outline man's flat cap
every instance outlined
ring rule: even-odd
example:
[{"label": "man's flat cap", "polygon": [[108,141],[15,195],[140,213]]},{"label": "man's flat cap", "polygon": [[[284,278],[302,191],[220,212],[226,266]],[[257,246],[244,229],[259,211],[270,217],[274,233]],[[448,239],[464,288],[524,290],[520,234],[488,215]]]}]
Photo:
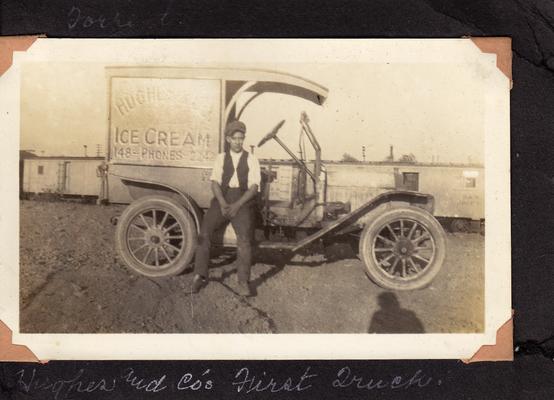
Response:
[{"label": "man's flat cap", "polygon": [[226,127],[225,132],[225,136],[230,136],[234,134],[236,131],[241,132],[246,135],[246,127],[244,123],[238,120],[234,120],[229,123]]}]

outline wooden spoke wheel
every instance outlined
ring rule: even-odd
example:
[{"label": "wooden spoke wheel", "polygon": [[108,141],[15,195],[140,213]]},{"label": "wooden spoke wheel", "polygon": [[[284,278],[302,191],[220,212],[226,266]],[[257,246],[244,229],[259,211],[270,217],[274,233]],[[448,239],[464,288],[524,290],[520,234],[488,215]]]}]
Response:
[{"label": "wooden spoke wheel", "polygon": [[141,274],[152,277],[156,277],[176,275],[183,271],[193,258],[197,240],[197,235],[194,222],[188,211],[176,201],[168,197],[160,196],[149,196],[138,199],[127,207],[119,219],[116,232],[116,245],[119,256],[132,269]]},{"label": "wooden spoke wheel", "polygon": [[382,213],[366,225],[360,240],[360,254],[366,268],[366,273],[375,283],[384,288],[394,290],[410,290],[422,288],[430,284],[442,267],[446,251],[446,243],[445,234],[441,226],[433,216],[424,210],[416,207],[407,206],[390,209]]}]

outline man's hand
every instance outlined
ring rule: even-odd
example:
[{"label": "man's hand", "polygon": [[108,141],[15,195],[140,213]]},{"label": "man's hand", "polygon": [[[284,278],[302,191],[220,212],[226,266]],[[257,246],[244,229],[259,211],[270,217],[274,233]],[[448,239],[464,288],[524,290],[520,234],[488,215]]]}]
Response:
[{"label": "man's hand", "polygon": [[229,216],[230,205],[226,203],[222,204],[220,204],[221,214],[226,217],[230,217]]},{"label": "man's hand", "polygon": [[240,209],[242,205],[240,202],[241,201],[237,201],[228,206],[227,211],[226,215],[225,213],[224,215],[229,218],[233,218],[238,212]]},{"label": "man's hand", "polygon": [[220,186],[217,181],[212,181],[211,185],[212,191],[220,206],[221,214],[226,217],[228,217],[229,205],[226,201],[222,193],[222,191]]},{"label": "man's hand", "polygon": [[245,205],[245,204],[256,196],[258,185],[254,184],[242,195],[240,199],[233,203],[229,205],[226,217],[229,218],[233,218],[239,211],[241,207]]}]

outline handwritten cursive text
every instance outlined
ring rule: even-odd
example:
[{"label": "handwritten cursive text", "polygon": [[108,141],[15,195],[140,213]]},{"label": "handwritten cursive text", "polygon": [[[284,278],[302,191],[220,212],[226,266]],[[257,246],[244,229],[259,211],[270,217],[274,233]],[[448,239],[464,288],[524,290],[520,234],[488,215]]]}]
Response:
[{"label": "handwritten cursive text", "polygon": [[310,367],[307,367],[303,374],[299,378],[287,377],[284,381],[280,382],[269,376],[264,371],[260,376],[253,375],[247,367],[242,367],[235,375],[232,384],[238,393],[262,392],[267,391],[273,393],[284,391],[289,392],[300,392],[309,389],[313,385],[308,383],[310,379],[317,377],[317,374],[310,374]]},{"label": "handwritten cursive text", "polygon": [[[413,387],[423,388],[431,384],[434,378],[425,376],[421,370],[417,370],[412,376],[406,377],[399,375],[394,376],[390,379],[386,379],[366,378],[352,373],[350,367],[346,366],[338,370],[336,379],[332,381],[332,386],[339,389],[352,388],[363,390],[406,389]],[[439,386],[441,381],[436,381]]]},{"label": "handwritten cursive text", "polygon": [[61,400],[70,398],[71,394],[78,393],[111,392],[115,390],[116,386],[116,379],[108,379],[92,380],[83,378],[84,373],[83,369],[78,370],[74,377],[67,379],[52,379],[48,377],[40,378],[37,377],[36,369],[32,369],[31,373],[27,373],[24,368],[16,373],[17,383],[21,390],[26,393],[30,393],[40,391],[49,392],[53,394],[54,400]]}]

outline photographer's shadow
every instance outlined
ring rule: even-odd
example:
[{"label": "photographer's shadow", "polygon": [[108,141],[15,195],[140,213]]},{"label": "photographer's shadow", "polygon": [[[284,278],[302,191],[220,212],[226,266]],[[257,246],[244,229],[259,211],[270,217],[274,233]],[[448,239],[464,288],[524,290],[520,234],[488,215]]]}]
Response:
[{"label": "photographer's shadow", "polygon": [[422,323],[413,311],[401,308],[398,300],[395,294],[391,292],[385,292],[378,295],[378,301],[380,308],[373,315],[368,329],[368,333],[425,333],[424,327]]}]

